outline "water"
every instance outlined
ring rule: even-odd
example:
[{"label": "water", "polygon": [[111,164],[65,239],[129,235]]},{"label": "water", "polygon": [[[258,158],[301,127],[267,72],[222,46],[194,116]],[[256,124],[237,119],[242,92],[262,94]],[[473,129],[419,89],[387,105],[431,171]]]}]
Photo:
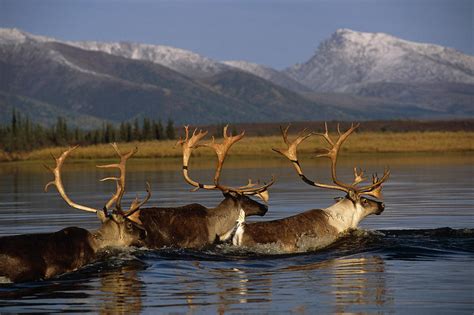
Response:
[{"label": "water", "polygon": [[[383,170],[384,165],[390,165],[393,174],[384,187],[386,210],[382,215],[370,217],[363,221],[359,229],[323,251],[294,255],[263,255],[245,252],[227,245],[203,251],[133,249],[114,253],[112,258],[86,267],[80,271],[42,282],[0,285],[0,312],[185,313],[350,313],[359,312],[382,313],[474,313],[474,219],[473,154],[439,155],[389,156],[359,156],[341,160],[339,172],[346,181],[351,181],[351,168],[355,165],[363,166],[368,171]],[[67,226],[79,226],[91,229],[97,228],[98,221],[93,214],[68,208],[53,189],[48,193],[42,193],[43,185],[52,178],[39,163],[0,164],[0,235],[55,231]],[[338,193],[313,188],[300,181],[287,163],[278,159],[244,161],[230,159],[225,167],[223,182],[236,185],[245,183],[248,177],[267,179],[273,174],[279,179],[270,192],[270,209],[265,217],[250,220],[267,220],[288,216],[308,209],[328,206]],[[131,162],[127,176],[128,192],[123,203],[128,204],[137,194],[144,196],[144,181],[149,179],[154,194],[148,205],[170,206],[198,202],[211,207],[220,201],[219,193],[202,191],[191,193],[181,177],[179,161],[140,160]],[[100,207],[113,190],[113,186],[96,182],[99,178],[110,173],[95,169],[93,162],[67,163],[64,172],[64,183],[73,200],[83,204]],[[328,168],[324,161],[305,159],[301,163],[309,177],[328,181]],[[191,176],[208,182],[213,175],[213,163],[199,160],[191,166]]]}]

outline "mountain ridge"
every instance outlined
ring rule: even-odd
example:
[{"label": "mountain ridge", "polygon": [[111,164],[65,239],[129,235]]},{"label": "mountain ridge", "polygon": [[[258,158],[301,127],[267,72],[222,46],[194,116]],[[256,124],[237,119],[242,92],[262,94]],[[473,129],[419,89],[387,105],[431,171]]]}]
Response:
[{"label": "mountain ridge", "polygon": [[[0,80],[0,91],[3,96],[0,106],[13,106],[24,99],[22,110],[38,111],[42,105],[47,113],[56,107],[71,117],[76,113],[83,120],[89,117],[116,122],[146,116],[163,119],[172,118],[178,123],[194,123],[201,124],[229,122],[249,122],[336,119],[406,119],[455,118],[474,115],[472,108],[474,68],[474,57],[464,55],[445,62],[442,66],[452,70],[443,72],[432,69],[432,77],[440,80],[425,81],[406,80],[410,66],[404,66],[406,71],[396,74],[405,78],[404,82],[376,77],[381,75],[380,64],[373,61],[392,45],[387,43],[373,50],[372,43],[382,40],[396,43],[397,49],[394,54],[402,55],[417,73],[425,71],[426,64],[414,66],[420,55],[406,57],[406,51],[413,51],[411,43],[386,34],[363,33],[347,30],[339,30],[320,46],[335,53],[331,55],[314,55],[308,62],[280,71],[265,66],[243,61],[216,61],[192,52],[168,46],[129,43],[71,42],[30,34],[17,29],[0,29],[0,70],[4,74]],[[447,56],[459,56],[452,49],[426,44],[417,44],[415,48],[422,51],[427,47],[439,55],[433,55],[430,62],[440,63]],[[315,79],[324,81],[320,87],[309,86],[304,76],[320,69]],[[349,60],[346,51],[354,42],[365,49],[349,53]],[[458,81],[446,82],[446,77],[454,73]],[[304,68],[299,77],[294,73]],[[392,58],[396,65],[400,58]]]},{"label": "mountain ridge", "polygon": [[317,92],[351,92],[355,90],[354,85],[358,85],[376,82],[397,82],[424,83],[453,82],[474,84],[474,57],[462,53],[454,49],[437,45],[411,42],[383,33],[363,33],[341,28],[333,34],[330,38],[321,43],[313,56],[306,62],[289,67],[284,72],[299,82],[304,84]]}]

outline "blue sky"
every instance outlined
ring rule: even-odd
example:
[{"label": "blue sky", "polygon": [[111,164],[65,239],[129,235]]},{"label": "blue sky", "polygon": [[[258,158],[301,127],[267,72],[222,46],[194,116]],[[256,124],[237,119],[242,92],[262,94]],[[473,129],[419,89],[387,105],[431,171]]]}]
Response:
[{"label": "blue sky", "polygon": [[320,42],[329,37],[338,27],[368,32],[384,32],[408,40],[438,44],[455,48],[463,52],[474,55],[473,32],[474,0],[330,0],[308,1],[231,1],[227,0],[213,1],[184,1],[106,0],[101,1],[83,0],[0,0],[0,27],[15,27],[32,33],[50,36],[66,40],[128,41],[168,45],[190,50],[218,60],[244,60],[267,65],[280,69],[298,62],[304,62],[312,55]]}]

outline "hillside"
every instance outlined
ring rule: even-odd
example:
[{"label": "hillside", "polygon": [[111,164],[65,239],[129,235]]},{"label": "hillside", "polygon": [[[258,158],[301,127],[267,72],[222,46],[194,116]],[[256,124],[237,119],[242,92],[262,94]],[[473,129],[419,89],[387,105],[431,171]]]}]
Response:
[{"label": "hillside", "polygon": [[473,116],[472,108],[474,85],[474,57],[462,53],[453,49],[436,45],[406,41],[387,34],[358,32],[346,29],[341,29],[336,32],[328,39],[321,44],[313,56],[306,62],[286,68],[285,73],[316,92],[352,94],[379,98],[409,104],[416,104],[421,108],[435,111],[447,117],[461,117],[466,115]]},{"label": "hillside", "polygon": [[97,127],[105,120],[113,123],[143,117],[159,120],[173,119],[177,124],[210,124],[226,122],[268,122],[322,120],[426,119],[473,117],[472,103],[474,87],[472,57],[440,46],[407,42],[385,34],[360,33],[347,30],[339,30],[319,48],[314,57],[304,64],[292,66],[283,72],[259,65],[240,61],[219,62],[189,51],[165,46],[129,43],[68,42],[31,34],[15,29],[0,29],[0,106],[1,122],[5,122],[14,107],[21,113],[27,115],[33,120],[48,125],[54,122],[58,115],[66,117],[71,124],[87,128]]}]

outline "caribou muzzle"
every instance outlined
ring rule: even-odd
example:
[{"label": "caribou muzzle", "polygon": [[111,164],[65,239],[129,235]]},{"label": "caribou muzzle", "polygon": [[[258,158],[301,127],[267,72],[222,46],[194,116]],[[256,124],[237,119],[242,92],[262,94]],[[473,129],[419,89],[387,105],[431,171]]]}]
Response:
[{"label": "caribou muzzle", "polygon": [[379,215],[383,212],[385,208],[385,204],[384,203],[380,203],[378,209],[378,211],[374,214]]},{"label": "caribou muzzle", "polygon": [[265,205],[261,204],[260,209],[261,210],[258,214],[259,216],[263,216],[267,213],[268,209],[268,205]]}]

